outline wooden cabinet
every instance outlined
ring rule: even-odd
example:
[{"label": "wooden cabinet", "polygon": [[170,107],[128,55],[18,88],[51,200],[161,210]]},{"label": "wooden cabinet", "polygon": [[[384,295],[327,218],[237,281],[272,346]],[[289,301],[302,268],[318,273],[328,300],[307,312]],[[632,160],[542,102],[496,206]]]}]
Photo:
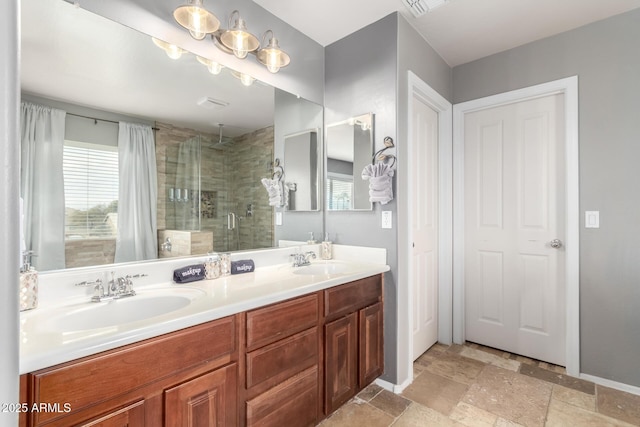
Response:
[{"label": "wooden cabinet", "polygon": [[144,426],[145,422],[144,401],[138,401],[121,409],[115,410],[94,420],[85,423],[81,423],[79,427],[129,427]]},{"label": "wooden cabinet", "polygon": [[165,391],[165,427],[207,427],[230,426],[236,425],[237,415],[237,366],[235,363],[200,376]]},{"label": "wooden cabinet", "polygon": [[[105,426],[162,426],[164,418],[163,393],[177,385],[194,383],[200,385],[210,378],[207,374],[220,367],[231,365],[238,360],[239,352],[237,337],[237,315],[210,322],[45,369],[28,374],[23,379],[22,383],[27,390],[22,394],[29,405],[44,403],[68,405],[69,411],[53,411],[31,412],[21,421],[28,427],[44,426],[96,425]],[[233,381],[226,389],[228,400],[237,401],[237,371],[234,367]],[[237,420],[235,406],[232,419]],[[202,382],[193,380],[202,376]]]},{"label": "wooden cabinet", "polygon": [[261,427],[292,425],[299,427],[315,425],[383,373],[383,286],[381,274],[231,316],[24,375],[20,377],[21,401],[28,404],[57,404],[66,411],[33,412],[20,415],[20,427],[60,426],[107,427],[181,427],[240,426]]},{"label": "wooden cabinet", "polygon": [[244,360],[246,364],[244,387],[242,391],[245,408],[242,417],[247,426],[282,426],[295,420],[295,426],[313,426],[318,422],[321,411],[320,401],[321,371],[319,363],[322,345],[320,332],[320,292],[304,296],[247,312],[246,317],[246,355]]},{"label": "wooden cabinet", "polygon": [[325,414],[329,414],[356,394],[383,373],[384,367],[383,342],[382,276],[375,276],[329,289],[324,291],[325,311],[326,320],[334,319],[325,324]]}]

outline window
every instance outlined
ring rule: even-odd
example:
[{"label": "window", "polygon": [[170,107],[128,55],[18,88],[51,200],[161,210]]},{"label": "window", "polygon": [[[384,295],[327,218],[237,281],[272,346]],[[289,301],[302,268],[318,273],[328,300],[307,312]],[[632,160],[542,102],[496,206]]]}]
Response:
[{"label": "window", "polygon": [[65,141],[63,157],[63,165],[65,200],[65,239],[115,238],[117,230],[118,180],[118,156],[117,147],[73,141]]},{"label": "window", "polygon": [[327,205],[329,210],[348,210],[352,209],[353,189],[353,177],[345,175],[328,173],[328,178],[326,182]]}]

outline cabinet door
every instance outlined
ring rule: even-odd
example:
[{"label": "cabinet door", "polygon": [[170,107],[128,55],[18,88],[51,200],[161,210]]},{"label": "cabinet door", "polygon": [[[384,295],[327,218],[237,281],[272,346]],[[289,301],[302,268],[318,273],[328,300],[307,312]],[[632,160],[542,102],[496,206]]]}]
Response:
[{"label": "cabinet door", "polygon": [[384,369],[383,334],[383,312],[381,303],[377,303],[359,311],[359,387],[363,388],[369,384],[383,373]]},{"label": "cabinet door", "polygon": [[201,376],[165,391],[165,427],[204,427],[235,426],[237,422],[237,365],[234,363]]},{"label": "cabinet door", "polygon": [[357,313],[353,313],[325,325],[325,376],[326,380],[325,389],[325,410],[328,415],[356,394],[357,388],[358,375],[357,368],[358,359],[357,320]]},{"label": "cabinet door", "polygon": [[105,415],[86,423],[79,424],[79,427],[143,427],[145,422],[144,401],[139,401],[124,408]]}]

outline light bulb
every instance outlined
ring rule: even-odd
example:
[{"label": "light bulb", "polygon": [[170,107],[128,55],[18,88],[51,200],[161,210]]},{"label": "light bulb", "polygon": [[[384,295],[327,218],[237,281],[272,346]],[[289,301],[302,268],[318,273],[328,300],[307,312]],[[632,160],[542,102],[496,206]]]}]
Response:
[{"label": "light bulb", "polygon": [[215,75],[221,74],[220,73],[223,67],[221,64],[212,61],[207,68],[208,68],[209,72]]},{"label": "light bulb", "polygon": [[234,36],[234,44],[232,49],[235,56],[241,59],[245,59],[248,54],[248,47],[247,38],[242,32],[237,32]]},{"label": "light bulb", "polygon": [[242,84],[246,86],[251,86],[253,83],[255,79],[247,74],[241,73],[240,78]]},{"label": "light bulb", "polygon": [[165,51],[168,57],[174,60],[175,60],[179,59],[182,55],[183,51],[178,47],[170,43]]}]

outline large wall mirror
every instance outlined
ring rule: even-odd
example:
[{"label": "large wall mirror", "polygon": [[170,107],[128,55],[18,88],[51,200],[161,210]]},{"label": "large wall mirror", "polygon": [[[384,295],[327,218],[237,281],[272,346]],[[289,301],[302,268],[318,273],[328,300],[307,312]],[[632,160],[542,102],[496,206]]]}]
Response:
[{"label": "large wall mirror", "polygon": [[366,165],[372,162],[373,146],[374,116],[371,112],[339,122],[327,125],[326,150],[326,205],[328,211],[351,210],[372,210],[372,205],[369,199],[369,190],[368,181],[361,179],[361,174]]},{"label": "large wall mirror", "polygon": [[[157,258],[203,254],[212,251],[235,251],[275,246],[273,210],[261,179],[273,175],[273,162],[278,131],[273,119],[277,112],[275,101],[280,90],[257,81],[246,87],[236,73],[228,69],[217,70],[205,59],[184,51],[174,60],[151,37],[60,0],[21,0],[22,19],[21,88],[23,101],[66,111],[65,128],[65,162],[75,150],[86,176],[90,155],[96,170],[107,171],[105,191],[85,180],[72,187],[65,181],[64,230],[64,255],[62,260],[50,256],[50,251],[42,249],[35,260],[36,267],[45,270],[110,264],[114,262],[116,229],[125,221],[118,213],[118,184],[107,182],[117,178],[118,121],[152,126],[153,130],[157,176]],[[322,118],[322,106],[291,95],[299,107],[316,111],[315,116]],[[298,131],[309,130],[307,124]]]}]

